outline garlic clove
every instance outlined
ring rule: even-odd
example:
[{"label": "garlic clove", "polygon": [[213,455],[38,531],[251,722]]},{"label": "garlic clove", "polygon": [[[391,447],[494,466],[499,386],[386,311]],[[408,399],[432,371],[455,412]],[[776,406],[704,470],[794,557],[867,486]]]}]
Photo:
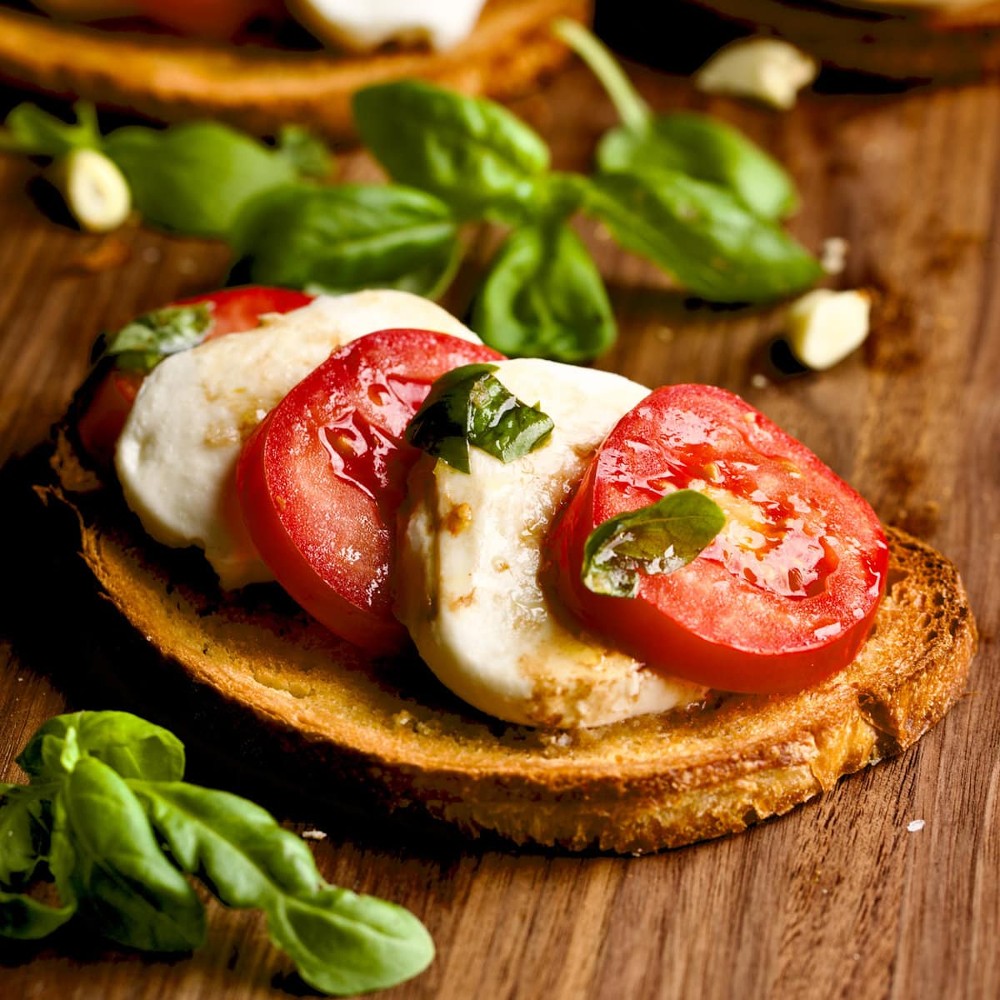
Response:
[{"label": "garlic clove", "polygon": [[804,365],[814,370],[825,370],[840,362],[864,342],[869,332],[870,308],[870,296],[863,290],[834,291],[826,289],[817,289],[801,297],[790,306],[786,318],[787,342],[794,356]]},{"label": "garlic clove", "polygon": [[719,50],[695,73],[695,86],[703,92],[735,95],[754,99],[778,109],[787,110],[794,105],[799,90],[814,81],[819,69],[816,61],[789,43],[776,38],[757,37],[732,43]]},{"label": "garlic clove", "polygon": [[83,230],[96,233],[111,231],[124,223],[132,208],[130,188],[122,172],[112,160],[96,149],[78,148],[69,152],[55,164],[51,176],[54,183],[61,193],[71,214]]}]

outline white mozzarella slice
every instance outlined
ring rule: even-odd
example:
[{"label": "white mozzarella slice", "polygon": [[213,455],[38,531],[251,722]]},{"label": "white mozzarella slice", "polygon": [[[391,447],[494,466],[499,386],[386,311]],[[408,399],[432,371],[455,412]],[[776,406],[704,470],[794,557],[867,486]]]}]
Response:
[{"label": "white mozzarella slice", "polygon": [[422,0],[418,4],[412,0],[367,0],[363,3],[353,0],[290,0],[291,12],[318,37],[341,47],[360,52],[370,51],[390,41],[409,44],[425,42],[438,51],[445,51],[463,41],[475,26],[485,0]]},{"label": "white mozzarella slice", "polygon": [[372,331],[396,327],[430,329],[477,342],[477,336],[438,305],[409,293],[381,289],[341,296],[323,296],[295,312],[268,318],[260,329],[219,338],[164,359],[144,381],[117,446],[116,466],[126,500],[151,536],[170,547],[201,546],[225,589],[274,578],[257,553],[242,522],[235,491],[235,469],[242,444],[268,411],[334,350]]},{"label": "white mozzarella slice", "polygon": [[663,711],[702,699],[705,689],[658,674],[573,625],[545,580],[543,543],[555,515],[573,491],[596,448],[617,421],[649,393],[647,389],[618,375],[532,359],[501,362],[496,375],[522,402],[539,404],[556,425],[548,442],[535,451],[506,465],[480,450],[470,449],[470,475],[425,456],[418,461],[409,480],[410,497],[401,517],[397,580],[398,615],[408,628],[422,657],[442,682],[459,697],[492,716],[529,726],[592,727],[636,715]]}]

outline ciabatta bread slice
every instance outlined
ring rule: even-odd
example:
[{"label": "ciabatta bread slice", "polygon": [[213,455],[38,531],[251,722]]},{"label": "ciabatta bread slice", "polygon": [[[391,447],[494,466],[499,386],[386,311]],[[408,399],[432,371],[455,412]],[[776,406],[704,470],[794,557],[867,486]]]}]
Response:
[{"label": "ciabatta bread slice", "polygon": [[[976,639],[974,621],[956,568],[931,547],[897,530],[889,530],[892,576],[872,634],[855,662],[834,678],[798,694],[780,696],[714,695],[697,707],[591,730],[534,730],[485,717],[450,696],[416,658],[372,661],[301,614],[276,609],[267,589],[228,598],[204,575],[170,578],[179,556],[148,541],[113,489],[83,472],[63,436],[55,453],[56,482],[47,491],[76,510],[82,554],[101,588],[143,637],[178,668],[178,683],[197,682],[280,737],[307,761],[321,763],[333,782],[365,784],[390,808],[417,805],[432,817],[455,824],[471,834],[491,830],[515,842],[638,854],[740,831],[757,820],[784,812],[833,786],[840,777],[907,749],[943,716],[964,693]],[[182,557],[186,575],[196,562]]]},{"label": "ciabatta bread slice", "polygon": [[258,135],[274,135],[283,126],[298,123],[336,140],[354,135],[350,105],[352,93],[367,85],[405,78],[420,78],[470,94],[480,94],[500,99],[523,93],[566,60],[567,48],[551,31],[551,21],[560,16],[589,20],[591,0],[489,0],[472,34],[456,48],[442,53],[418,50],[388,50],[362,55],[213,43],[158,34],[108,31],[5,8],[0,9],[0,78],[62,97],[72,97],[170,122],[202,118],[221,119]]}]

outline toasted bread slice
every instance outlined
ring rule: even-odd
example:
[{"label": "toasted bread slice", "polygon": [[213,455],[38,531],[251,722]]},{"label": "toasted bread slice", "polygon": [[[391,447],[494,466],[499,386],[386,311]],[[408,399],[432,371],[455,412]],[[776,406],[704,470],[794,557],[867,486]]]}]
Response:
[{"label": "toasted bread slice", "polygon": [[160,35],[107,31],[7,9],[0,10],[0,78],[66,98],[80,98],[168,122],[205,117],[218,118],[257,134],[269,135],[288,124],[307,125],[333,139],[353,137],[350,97],[359,87],[411,76],[470,93],[502,99],[521,93],[562,63],[568,48],[550,31],[551,20],[563,16],[586,20],[590,13],[590,0],[489,0],[473,33],[458,47],[443,53],[419,50],[387,50],[365,55],[282,50],[249,45],[237,46]]},{"label": "toasted bread slice", "polygon": [[965,690],[976,639],[975,626],[957,570],[931,547],[897,530],[890,530],[891,570],[888,591],[871,636],[854,664],[821,685],[785,696],[714,695],[703,705],[658,716],[645,716],[593,730],[561,731],[534,730],[488,718],[465,706],[439,685],[419,659],[371,660],[298,612],[276,609],[270,586],[233,598],[222,594],[194,559],[149,542],[116,493],[81,468],[64,434],[55,452],[56,483],[46,488],[77,511],[83,556],[101,588],[140,633],[188,679],[206,686],[312,762],[319,760],[333,781],[366,783],[389,808],[413,805],[472,834],[491,830],[515,842],[638,854],[740,831],[755,821],[781,813],[832,787],[840,777],[907,748],[943,717]]}]

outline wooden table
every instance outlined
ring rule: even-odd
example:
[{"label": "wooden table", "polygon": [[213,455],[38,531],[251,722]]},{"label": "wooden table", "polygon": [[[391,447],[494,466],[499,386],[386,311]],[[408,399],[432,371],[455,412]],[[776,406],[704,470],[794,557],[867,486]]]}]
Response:
[{"label": "wooden table", "polygon": [[[299,830],[319,828],[329,835],[314,846],[325,877],[348,887],[389,896],[416,910],[435,936],[439,957],[425,975],[386,994],[398,998],[546,998],[1000,997],[1000,804],[1000,665],[995,644],[1000,598],[1000,82],[897,94],[809,95],[785,115],[695,95],[686,80],[635,68],[636,78],[654,106],[705,108],[737,124],[784,160],[800,183],[804,205],[792,228],[812,248],[834,235],[850,241],[846,270],[834,283],[874,290],[873,331],[864,348],[828,373],[775,381],[760,365],[781,310],[690,310],[655,270],[585,229],[600,259],[621,325],[620,342],[601,364],[649,383],[703,380],[734,389],[801,438],[870,498],[882,518],[931,541],[959,564],[982,631],[967,697],[907,755],[845,780],[824,798],[741,835],[644,858],[581,857],[457,841],[324,810],[311,800],[289,799],[229,764],[231,748],[213,746],[210,725],[194,732],[191,773],[258,797]],[[89,345],[98,331],[178,296],[213,288],[227,272],[224,248],[133,227],[105,238],[82,235],[45,217],[25,193],[33,168],[19,159],[0,159],[0,455],[22,454],[44,438],[86,370]],[[239,999],[302,993],[287,961],[267,946],[262,918],[212,907],[209,943],[193,956],[166,961],[118,951],[67,932],[39,946],[0,946],[0,997]],[[18,774],[12,758],[43,719],[68,708],[131,707],[191,737],[191,724],[167,697],[152,698],[134,664],[105,655],[103,671],[92,672],[90,640],[73,636],[73,607],[53,603],[46,589],[21,594],[29,567],[7,561],[0,689],[0,778]],[[517,109],[544,132],[561,167],[582,169],[612,111],[593,80],[573,67]],[[490,236],[482,233],[449,304],[461,309]],[[372,172],[361,157],[345,158],[348,177]]]}]

